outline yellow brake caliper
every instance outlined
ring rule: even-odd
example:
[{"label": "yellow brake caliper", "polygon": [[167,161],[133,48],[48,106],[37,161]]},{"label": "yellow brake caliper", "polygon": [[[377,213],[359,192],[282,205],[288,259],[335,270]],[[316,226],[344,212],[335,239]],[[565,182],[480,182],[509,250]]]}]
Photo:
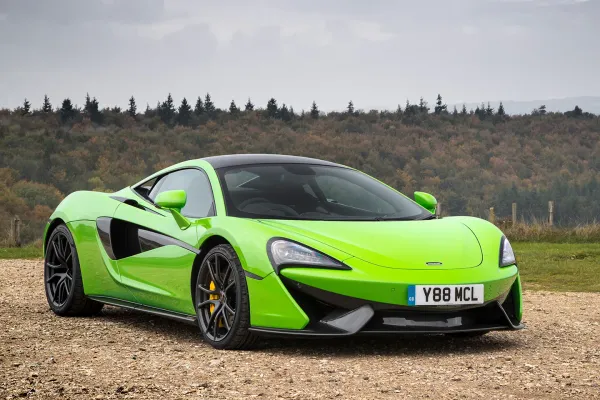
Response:
[{"label": "yellow brake caliper", "polygon": [[[219,296],[215,294],[208,295],[210,300],[218,300],[219,298]],[[214,282],[215,281],[211,281],[209,287],[210,290],[213,291],[216,289],[216,286]],[[211,314],[214,312],[215,306],[214,304],[211,304],[209,308]],[[219,319],[218,324],[219,327],[223,327],[224,326],[223,322]]]},{"label": "yellow brake caliper", "polygon": [[[215,283],[212,281],[211,281],[209,286],[209,290],[213,292],[216,288]],[[209,295],[209,297],[210,300],[216,300],[219,298],[218,295],[214,294]],[[214,304],[210,304],[210,307],[209,307],[211,315],[213,313],[215,306]]]}]

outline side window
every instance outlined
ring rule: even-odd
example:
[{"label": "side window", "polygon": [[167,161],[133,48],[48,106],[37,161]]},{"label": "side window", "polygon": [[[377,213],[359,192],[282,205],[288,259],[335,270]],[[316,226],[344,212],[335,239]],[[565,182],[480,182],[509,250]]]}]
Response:
[{"label": "side window", "polygon": [[362,187],[343,179],[333,176],[324,175],[316,177],[316,182],[329,202],[340,204],[351,207],[360,209],[371,212],[382,213],[394,213],[395,209],[387,202],[372,194]]},{"label": "side window", "polygon": [[156,182],[156,178],[149,180],[138,186],[133,189],[140,195],[145,198],[149,198],[150,192],[152,188]]},{"label": "side window", "polygon": [[203,172],[195,169],[185,169],[170,173],[162,177],[151,190],[148,197],[153,201],[159,193],[171,190],[185,190],[187,195],[187,201],[185,206],[182,210],[182,214],[189,217],[200,218],[212,215],[213,209],[213,195],[209,180]]}]

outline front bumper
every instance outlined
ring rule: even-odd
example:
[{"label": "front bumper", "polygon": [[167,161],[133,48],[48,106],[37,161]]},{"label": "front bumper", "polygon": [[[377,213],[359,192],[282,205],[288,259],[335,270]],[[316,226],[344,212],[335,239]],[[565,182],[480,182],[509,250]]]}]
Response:
[{"label": "front bumper", "polygon": [[261,326],[252,326],[251,331],[264,336],[337,337],[356,335],[423,334],[457,333],[468,332],[484,332],[496,330],[517,330],[525,327],[521,322],[521,287],[518,273],[511,277],[487,284],[495,289],[491,298],[487,295],[484,304],[465,306],[435,306],[431,307],[409,306],[403,302],[387,303],[336,293],[316,287],[282,275],[278,278],[294,301],[303,311],[308,319],[308,323],[301,329],[291,329]]}]

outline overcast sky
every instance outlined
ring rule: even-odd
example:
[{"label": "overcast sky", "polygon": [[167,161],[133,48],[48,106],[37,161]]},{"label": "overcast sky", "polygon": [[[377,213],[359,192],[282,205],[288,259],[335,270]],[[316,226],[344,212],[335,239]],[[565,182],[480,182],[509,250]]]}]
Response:
[{"label": "overcast sky", "polygon": [[600,0],[234,0],[224,1],[176,0],[0,0],[0,107],[17,107],[26,96],[37,109],[46,92],[55,106],[66,96],[81,106],[87,93],[98,98],[102,106],[125,105],[132,94],[136,97],[139,109],[164,99],[170,91],[177,103],[185,96],[192,102],[209,91],[218,107],[227,108],[232,98],[241,106],[250,96],[255,104],[264,107],[270,96],[301,111],[316,100],[322,110],[343,109],[351,98],[357,108],[395,108],[398,103],[415,102],[422,96],[432,104],[439,91],[447,103],[495,100],[529,100],[600,94]]}]

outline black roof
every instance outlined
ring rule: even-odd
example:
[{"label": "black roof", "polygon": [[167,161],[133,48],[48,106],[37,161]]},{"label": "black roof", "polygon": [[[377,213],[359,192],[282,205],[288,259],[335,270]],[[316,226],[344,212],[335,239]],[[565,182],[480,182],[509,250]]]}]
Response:
[{"label": "black roof", "polygon": [[296,156],[275,154],[234,154],[232,155],[224,155],[207,157],[201,159],[211,164],[213,168],[217,169],[218,168],[256,164],[306,164],[330,166],[344,167],[345,166],[327,161],[312,158]]}]

